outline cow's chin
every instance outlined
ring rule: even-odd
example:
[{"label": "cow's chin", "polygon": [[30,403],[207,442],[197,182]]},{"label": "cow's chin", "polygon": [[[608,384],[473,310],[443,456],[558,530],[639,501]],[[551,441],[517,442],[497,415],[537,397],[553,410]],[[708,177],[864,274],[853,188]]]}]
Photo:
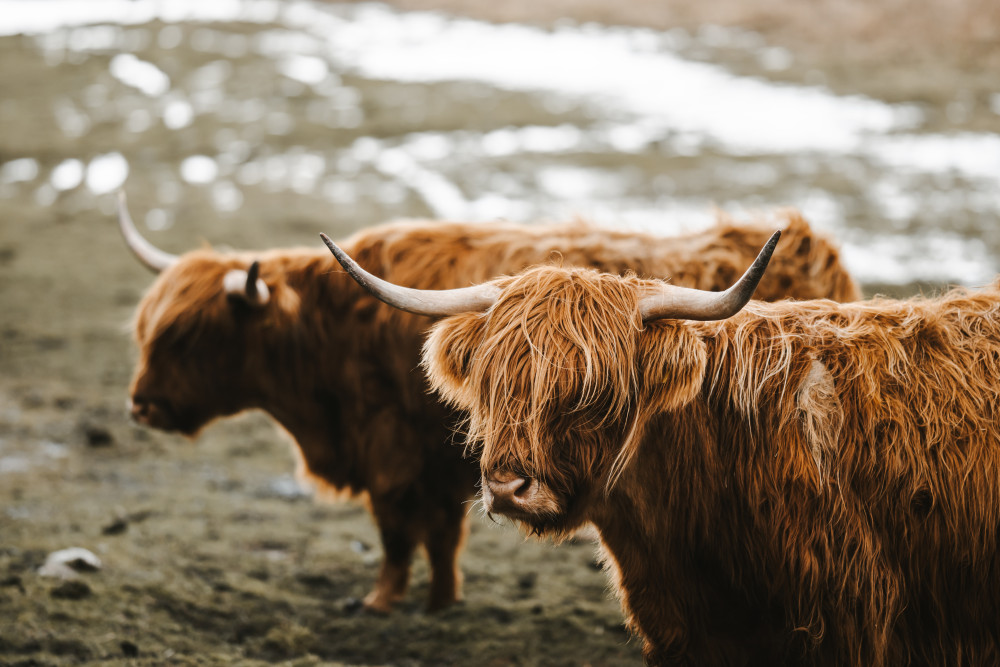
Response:
[{"label": "cow's chin", "polygon": [[542,484],[529,500],[514,504],[498,501],[490,491],[488,486],[484,484],[482,495],[483,507],[488,514],[503,516],[516,521],[528,534],[559,539],[571,536],[586,523],[587,519],[578,499],[567,498]]},{"label": "cow's chin", "polygon": [[130,408],[131,416],[136,423],[162,431],[179,433],[189,438],[194,438],[209,421],[198,415],[193,411],[178,409],[170,402],[163,400],[150,400],[140,403],[131,401]]}]

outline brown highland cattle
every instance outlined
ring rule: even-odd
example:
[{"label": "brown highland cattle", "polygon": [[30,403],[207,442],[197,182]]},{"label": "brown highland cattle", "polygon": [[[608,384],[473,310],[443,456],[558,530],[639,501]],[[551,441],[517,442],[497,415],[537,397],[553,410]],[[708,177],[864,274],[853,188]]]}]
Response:
[{"label": "brown highland cattle", "polygon": [[[383,612],[406,591],[411,557],[418,544],[425,547],[431,564],[430,609],[438,609],[461,595],[457,558],[465,533],[467,500],[475,495],[478,468],[453,443],[452,428],[460,418],[432,396],[419,367],[420,346],[431,319],[398,313],[362,291],[322,248],[225,253],[202,249],[176,258],[153,247],[136,232],[123,203],[119,214],[123,233],[142,261],[161,274],[139,304],[134,324],[140,355],[131,388],[132,414],[140,423],[193,436],[213,419],[255,408],[266,411],[294,437],[302,475],[328,495],[366,496],[380,533],[385,558],[375,587],[365,604]],[[660,238],[601,230],[584,225],[448,224],[419,222],[391,224],[364,230],[344,244],[371,271],[423,288],[454,288],[551,260],[621,272],[632,269],[643,274],[675,274],[686,283],[709,287],[734,275],[767,235],[759,226],[723,224],[707,232],[678,238]],[[839,263],[837,251],[794,212],[788,216],[787,262],[768,286],[771,295],[827,296],[844,300],[857,298],[857,286]],[[714,259],[708,268],[690,260],[704,253]]]},{"label": "brown highland cattle", "polygon": [[708,293],[580,268],[539,267],[463,290],[419,293],[360,276],[385,301],[430,314],[453,314],[432,327],[422,355],[433,385],[451,404],[468,412],[469,443],[480,453],[484,510],[508,515],[538,534],[565,536],[589,521],[597,527],[612,580],[631,626],[645,639],[645,659],[651,665],[964,665],[1000,665],[1000,281],[980,291],[958,289],[938,298],[839,304],[826,300],[746,304],[773,248],[773,240],[739,283],[724,293]]}]

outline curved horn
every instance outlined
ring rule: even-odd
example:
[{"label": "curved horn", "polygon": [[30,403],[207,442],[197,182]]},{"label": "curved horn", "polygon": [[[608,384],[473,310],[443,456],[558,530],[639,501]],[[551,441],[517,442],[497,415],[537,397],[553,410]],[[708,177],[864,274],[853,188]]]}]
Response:
[{"label": "curved horn", "polygon": [[385,303],[399,309],[419,315],[444,316],[468,312],[485,311],[495,303],[500,291],[494,286],[487,283],[470,287],[446,290],[420,290],[394,285],[371,274],[364,270],[326,235],[321,233],[323,241],[352,278],[368,292]]},{"label": "curved horn", "polygon": [[177,256],[158,249],[141,236],[128,211],[126,204],[126,197],[124,191],[120,191],[118,199],[118,211],[119,227],[127,245],[141,262],[154,272],[159,273],[173,264],[178,260]]},{"label": "curved horn", "polygon": [[776,231],[770,238],[751,266],[735,284],[723,292],[711,292],[664,284],[658,292],[642,298],[639,303],[643,323],[659,319],[718,320],[725,319],[734,315],[742,309],[750,299],[763,275],[782,232]]},{"label": "curved horn", "polygon": [[259,278],[260,262],[255,260],[246,271],[239,269],[230,269],[223,278],[223,289],[229,297],[240,300],[252,306],[264,306],[270,301],[270,291],[266,283]]},{"label": "curved horn", "polygon": [[253,302],[257,301],[258,297],[258,292],[257,283],[259,275],[259,261],[253,261],[247,272],[247,276],[245,286],[245,294],[248,301]]}]

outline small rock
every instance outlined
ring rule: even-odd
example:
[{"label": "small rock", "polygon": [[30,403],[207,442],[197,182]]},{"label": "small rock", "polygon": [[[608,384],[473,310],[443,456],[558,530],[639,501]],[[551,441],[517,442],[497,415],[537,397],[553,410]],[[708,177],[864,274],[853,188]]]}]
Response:
[{"label": "small rock", "polygon": [[525,591],[533,589],[535,587],[537,579],[537,573],[533,572],[528,572],[520,576],[518,580],[518,586],[521,590]]},{"label": "small rock", "polygon": [[99,570],[102,566],[100,559],[89,550],[78,547],[73,547],[50,553],[38,571],[39,576],[67,579],[74,579],[79,572],[91,572]]},{"label": "small rock", "polygon": [[18,588],[21,593],[25,593],[25,589],[23,583],[20,577],[16,575],[12,575],[0,580],[0,587],[14,587]]},{"label": "small rock", "polygon": [[131,658],[135,658],[139,655],[139,651],[138,646],[134,643],[130,641],[125,640],[120,642],[120,646],[122,653],[125,657]]},{"label": "small rock", "polygon": [[54,598],[62,599],[77,600],[90,596],[93,593],[91,589],[85,582],[73,580],[75,581],[67,581],[54,588],[50,591],[50,595]]},{"label": "small rock", "polygon": [[359,540],[352,540],[350,543],[350,547],[355,553],[362,554],[368,553],[371,549],[371,546],[364,542]]},{"label": "small rock", "polygon": [[113,437],[109,430],[105,427],[91,424],[85,424],[83,428],[85,438],[88,445],[92,447],[105,447],[113,444]]},{"label": "small rock", "polygon": [[102,535],[118,535],[126,532],[128,525],[128,520],[120,517],[114,520],[110,523],[102,528]]},{"label": "small rock", "polygon": [[144,521],[154,514],[149,510],[141,510],[128,514],[125,518],[127,522],[134,523],[138,523]]},{"label": "small rock", "polygon": [[357,598],[349,597],[341,601],[341,607],[344,612],[350,614],[354,614],[360,612],[363,608],[363,601]]},{"label": "small rock", "polygon": [[61,396],[54,399],[54,404],[58,409],[66,411],[70,409],[76,405],[76,398],[69,396]]},{"label": "small rock", "polygon": [[512,622],[514,618],[512,613],[505,608],[493,606],[484,608],[485,615],[489,618],[490,617],[502,624],[508,624]]}]

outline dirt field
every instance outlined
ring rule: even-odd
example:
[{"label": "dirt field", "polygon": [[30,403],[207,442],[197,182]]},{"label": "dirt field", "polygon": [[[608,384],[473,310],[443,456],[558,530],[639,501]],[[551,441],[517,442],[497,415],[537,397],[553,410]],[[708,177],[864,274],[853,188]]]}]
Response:
[{"label": "dirt field", "polygon": [[[362,122],[323,123],[330,101],[303,83],[275,76],[273,62],[238,46],[291,37],[274,25],[241,23],[169,26],[157,21],[107,33],[165,71],[191,102],[194,117],[183,123],[183,100],[157,99],[120,84],[107,73],[116,49],[99,30],[36,38],[19,35],[0,36],[0,197],[0,665],[126,664],[636,665],[640,647],[626,633],[589,539],[555,546],[525,539],[514,530],[475,516],[464,562],[466,600],[435,616],[424,612],[427,564],[418,557],[409,598],[389,617],[366,615],[358,603],[373,583],[381,553],[368,513],[355,504],[318,504],[295,484],[290,446],[266,416],[254,414],[215,424],[196,442],[136,427],[126,419],[124,407],[135,352],[127,325],[150,276],[124,249],[113,221],[114,193],[103,189],[100,169],[73,166],[116,152],[128,162],[130,203],[146,235],[170,251],[181,252],[204,240],[244,248],[316,244],[319,230],[337,238],[384,219],[433,213],[425,200],[349,160],[366,151],[365,137],[388,138],[435,129],[462,137],[513,126],[580,127],[597,122],[586,108],[562,108],[536,96],[479,85],[416,84],[338,73],[341,86],[359,97],[336,112],[364,111]],[[694,28],[704,20],[758,30],[769,43],[793,50],[798,60],[788,70],[764,71],[739,52],[714,49],[711,57],[733,71],[802,82],[824,81],[836,90],[923,104],[926,127],[1000,132],[1000,115],[989,107],[997,84],[999,13],[995,2],[927,2],[920,12],[905,3],[769,3],[609,2],[595,0],[542,3],[397,0],[398,8],[441,7],[480,18],[553,24],[561,18],[660,28]],[[680,187],[718,189],[718,199],[740,198],[760,184],[744,180],[721,185],[730,159],[741,170],[748,158],[725,156],[712,147],[696,155],[669,156],[669,171]],[[85,547],[101,558],[101,568],[66,581],[37,573],[49,553],[68,547]],[[662,149],[644,155],[581,153],[579,163],[658,177],[665,169]],[[821,175],[862,226],[879,215],[849,190],[846,175]],[[315,161],[303,147],[356,147],[354,154],[324,153],[330,181],[294,180]],[[204,184],[188,156],[219,154],[220,183]],[[462,177],[502,191],[524,166],[511,157],[503,181],[470,169]],[[225,69],[210,39],[214,30],[230,50]],[[926,183],[946,190],[962,179],[926,176]],[[982,229],[957,217],[957,232],[975,238]],[[961,198],[955,206],[973,217],[975,201]],[[263,176],[235,169],[260,160]],[[260,98],[270,106],[251,122]]]}]

